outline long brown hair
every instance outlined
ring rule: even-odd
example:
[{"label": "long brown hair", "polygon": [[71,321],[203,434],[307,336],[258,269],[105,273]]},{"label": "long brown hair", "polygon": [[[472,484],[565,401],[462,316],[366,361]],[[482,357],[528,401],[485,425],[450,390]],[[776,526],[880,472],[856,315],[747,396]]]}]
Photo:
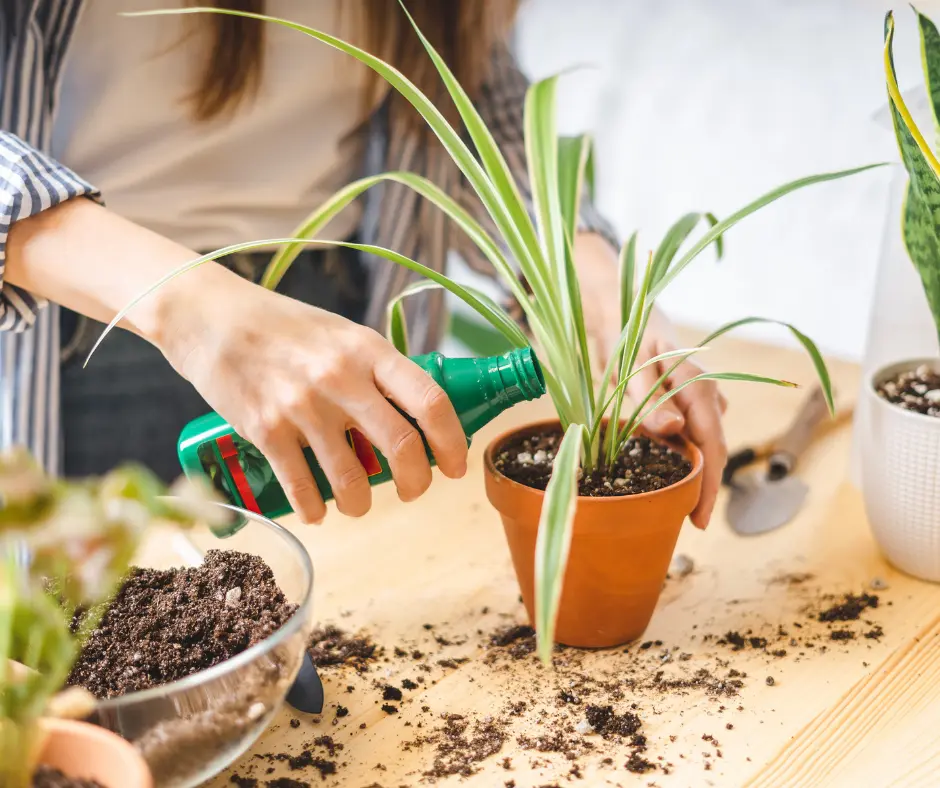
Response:
[{"label": "long brown hair", "polygon": [[[454,71],[459,81],[473,97],[485,79],[493,46],[507,35],[516,15],[519,0],[406,0],[406,6],[419,27]],[[245,101],[250,101],[260,86],[264,65],[264,24],[242,17],[220,14],[199,18],[202,33],[209,35],[204,66],[199,73],[189,100],[194,118],[207,121],[235,110]],[[439,94],[439,77],[427,65],[427,55],[396,0],[362,0],[359,9],[362,19],[357,21],[362,40],[352,42],[388,61],[416,83],[420,89],[433,98]],[[213,6],[255,13],[265,13],[265,0],[213,0]],[[204,0],[189,0],[190,5],[205,4]]]}]

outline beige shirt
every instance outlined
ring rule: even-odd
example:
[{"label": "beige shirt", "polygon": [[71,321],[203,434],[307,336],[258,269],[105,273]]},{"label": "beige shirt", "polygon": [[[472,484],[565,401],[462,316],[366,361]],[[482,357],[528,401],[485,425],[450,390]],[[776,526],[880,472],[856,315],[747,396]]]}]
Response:
[{"label": "beige shirt", "polygon": [[[234,116],[199,124],[190,119],[184,100],[203,61],[206,36],[183,37],[193,23],[208,22],[209,16],[125,18],[119,12],[172,7],[182,0],[96,0],[85,3],[66,61],[59,110],[55,118],[52,151],[55,158],[97,186],[114,212],[198,251],[207,251],[236,242],[288,235],[311,210],[358,174],[363,150],[361,136],[353,134],[368,113],[363,98],[368,71],[351,58],[295,30],[264,22],[265,45],[263,82],[254,102],[244,104]],[[267,13],[348,38],[355,4],[345,0],[342,20],[338,0],[268,0]],[[359,208],[352,206],[331,224],[325,236],[347,238],[359,222]]]}]

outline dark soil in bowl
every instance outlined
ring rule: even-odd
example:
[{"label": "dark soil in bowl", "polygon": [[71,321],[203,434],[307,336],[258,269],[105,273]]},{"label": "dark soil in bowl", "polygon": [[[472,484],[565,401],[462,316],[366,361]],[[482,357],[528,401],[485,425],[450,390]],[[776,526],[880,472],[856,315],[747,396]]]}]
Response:
[{"label": "dark soil in bowl", "polygon": [[[133,568],[84,645],[67,683],[82,686],[99,698],[109,698],[166,684],[219,664],[272,635],[296,610],[279,588],[269,567],[258,557],[233,551],[209,550],[201,566],[163,570]],[[80,626],[83,616],[77,615],[72,628]]]},{"label": "dark soil in bowl", "polygon": [[901,373],[890,379],[876,385],[876,393],[885,400],[901,408],[934,417],[940,417],[940,373],[923,364],[915,370]]},{"label": "dark soil in bowl", "polygon": [[[679,482],[691,472],[692,464],[678,452],[645,436],[634,436],[628,442],[624,450],[611,468],[582,475],[579,482],[580,496],[603,497],[622,496],[655,491]],[[561,429],[557,426],[538,429],[534,434],[516,434],[495,451],[494,463],[497,470],[512,480],[536,489],[545,490],[552,473],[554,460],[563,435]]]},{"label": "dark soil in bowl", "polygon": [[59,770],[52,767],[42,765],[38,767],[33,777],[32,784],[32,788],[104,788],[96,781],[69,777]]}]

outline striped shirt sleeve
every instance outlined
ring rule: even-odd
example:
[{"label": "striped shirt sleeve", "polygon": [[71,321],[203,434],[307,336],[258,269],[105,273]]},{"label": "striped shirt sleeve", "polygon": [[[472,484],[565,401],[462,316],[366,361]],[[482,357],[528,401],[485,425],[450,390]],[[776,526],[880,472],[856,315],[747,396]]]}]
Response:
[{"label": "striped shirt sleeve", "polygon": [[18,220],[28,218],[72,198],[84,196],[100,201],[100,192],[68,169],[32,147],[15,135],[5,131],[0,131],[0,331],[23,331],[34,323],[39,309],[46,305],[44,300],[12,285],[4,285],[3,276],[5,267],[7,238],[12,225]]},{"label": "striped shirt sleeve", "polygon": [[[531,191],[527,170],[524,136],[524,104],[529,82],[507,47],[500,47],[495,51],[489,77],[482,86],[477,108],[504,156],[531,214],[533,210]],[[609,241],[614,249],[619,249],[620,243],[612,226],[598,211],[586,194],[581,200],[579,227],[582,231],[597,233]],[[487,230],[495,233],[496,229],[485,209],[468,184],[464,183],[461,202]],[[492,276],[493,270],[489,262],[470,241],[458,246],[459,253],[473,270]]]}]

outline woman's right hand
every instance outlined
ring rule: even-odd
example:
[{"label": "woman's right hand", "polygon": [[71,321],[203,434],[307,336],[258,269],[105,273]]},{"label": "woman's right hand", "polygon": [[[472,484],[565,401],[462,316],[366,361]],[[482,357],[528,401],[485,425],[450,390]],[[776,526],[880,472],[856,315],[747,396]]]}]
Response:
[{"label": "woman's right hand", "polygon": [[371,506],[371,490],[365,471],[347,441],[346,430],[356,428],[387,457],[401,500],[412,501],[422,494],[431,483],[431,470],[419,432],[389,403],[389,399],[418,422],[444,475],[461,478],[467,467],[467,440],[449,398],[430,376],[377,333],[334,314],[254,285],[211,263],[181,277],[169,304],[173,304],[172,327],[158,344],[172,364],[233,427],[237,433],[255,445],[269,461],[292,506],[305,523],[321,522],[327,511],[301,450],[309,444],[331,484],[339,510],[350,516],[363,516]]}]

